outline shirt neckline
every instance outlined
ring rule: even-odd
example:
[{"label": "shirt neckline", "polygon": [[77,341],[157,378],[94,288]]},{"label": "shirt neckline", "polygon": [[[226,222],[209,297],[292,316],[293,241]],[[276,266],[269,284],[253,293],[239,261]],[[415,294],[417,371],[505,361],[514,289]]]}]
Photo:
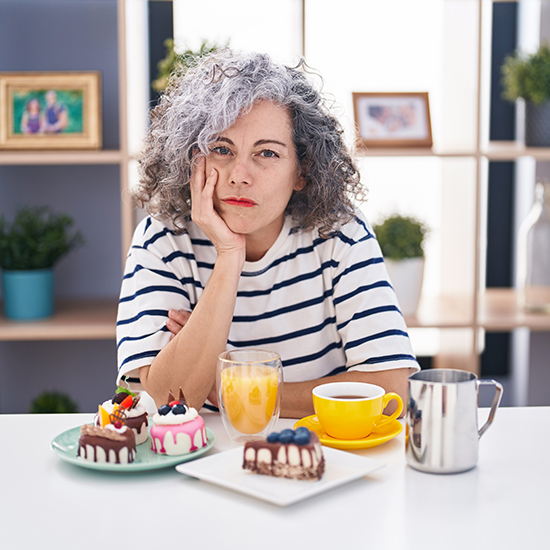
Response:
[{"label": "shirt neckline", "polygon": [[292,220],[291,216],[286,215],[283,226],[275,242],[261,259],[257,261],[245,261],[242,271],[242,274],[247,274],[249,275],[264,271],[272,262],[289,236],[292,228]]}]

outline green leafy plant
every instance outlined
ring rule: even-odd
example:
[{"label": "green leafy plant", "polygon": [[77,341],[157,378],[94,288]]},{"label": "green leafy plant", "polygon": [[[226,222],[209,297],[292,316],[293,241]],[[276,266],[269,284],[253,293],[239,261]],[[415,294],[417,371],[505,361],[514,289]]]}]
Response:
[{"label": "green leafy plant", "polygon": [[548,44],[544,44],[539,47],[538,51],[532,54],[523,54],[517,51],[512,55],[506,57],[501,69],[502,75],[502,83],[504,88],[503,97],[508,100],[515,101],[519,98],[523,98],[536,104],[540,105],[550,99],[550,48]]},{"label": "green leafy plant", "polygon": [[381,223],[373,227],[385,258],[396,260],[411,258],[424,257],[424,253],[423,246],[427,230],[426,226],[415,218],[407,217],[395,214],[387,218]]},{"label": "green leafy plant", "polygon": [[32,401],[30,412],[33,413],[73,413],[78,412],[78,408],[75,402],[66,394],[53,391],[51,392],[44,392],[42,393]]},{"label": "green leafy plant", "polygon": [[72,230],[73,219],[65,214],[58,215],[51,212],[48,207],[23,207],[18,210],[11,225],[2,215],[0,219],[0,267],[7,270],[30,270],[51,268],[61,257],[82,244],[84,240],[80,232]]},{"label": "green leafy plant", "polygon": [[157,79],[152,82],[153,89],[158,92],[165,90],[172,75],[175,74],[181,76],[202,57],[212,52],[219,50],[220,46],[203,41],[199,49],[195,51],[188,49],[182,53],[177,53],[174,48],[174,40],[169,38],[165,40],[166,54],[165,58],[158,63],[158,72]]}]

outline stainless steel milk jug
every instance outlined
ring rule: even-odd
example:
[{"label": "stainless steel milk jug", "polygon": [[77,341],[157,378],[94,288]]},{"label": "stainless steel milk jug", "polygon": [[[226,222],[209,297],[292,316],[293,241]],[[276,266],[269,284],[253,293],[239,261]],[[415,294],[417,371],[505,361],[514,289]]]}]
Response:
[{"label": "stainless steel milk jug", "polygon": [[[432,369],[418,372],[409,378],[409,397],[406,421],[406,458],[409,465],[418,470],[433,473],[457,473],[471,469],[477,464],[478,458],[479,439],[492,423],[502,395],[502,386],[494,380],[478,380],[476,375],[465,371],[446,369]],[[481,384],[495,384],[496,390],[487,422],[478,431],[478,389]]]}]

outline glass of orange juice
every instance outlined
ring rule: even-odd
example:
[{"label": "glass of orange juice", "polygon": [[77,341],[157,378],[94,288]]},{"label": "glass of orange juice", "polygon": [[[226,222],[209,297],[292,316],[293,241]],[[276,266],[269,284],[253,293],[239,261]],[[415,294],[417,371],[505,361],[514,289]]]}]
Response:
[{"label": "glass of orange juice", "polygon": [[280,410],[280,397],[283,380],[281,358],[276,352],[258,349],[237,349],[224,352],[218,358],[217,385],[220,411],[223,423],[232,441],[240,444],[263,437],[273,430],[274,426],[278,419]]}]

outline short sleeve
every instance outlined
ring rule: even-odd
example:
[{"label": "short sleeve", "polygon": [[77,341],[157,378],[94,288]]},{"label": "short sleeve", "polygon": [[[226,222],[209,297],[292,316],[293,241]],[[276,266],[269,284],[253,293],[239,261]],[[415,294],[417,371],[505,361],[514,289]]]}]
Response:
[{"label": "short sleeve", "polygon": [[167,231],[151,225],[149,219],[137,227],[126,263],[121,289],[117,320],[117,337],[118,381],[124,376],[129,378],[134,389],[141,389],[139,383],[139,367],[150,365],[156,356],[170,340],[170,333],[166,326],[169,309],[191,311],[189,296],[178,272],[178,263],[170,261],[170,246],[166,239]]},{"label": "short sleeve", "polygon": [[353,235],[347,237],[347,246],[343,255],[339,260],[339,266],[333,280],[334,298],[337,326],[345,353],[347,370],[366,371],[376,371],[401,368],[410,368],[415,372],[420,369],[413,353],[405,322],[399,308],[397,298],[389,280],[380,248],[372,230],[364,218],[357,218],[360,229]]}]

